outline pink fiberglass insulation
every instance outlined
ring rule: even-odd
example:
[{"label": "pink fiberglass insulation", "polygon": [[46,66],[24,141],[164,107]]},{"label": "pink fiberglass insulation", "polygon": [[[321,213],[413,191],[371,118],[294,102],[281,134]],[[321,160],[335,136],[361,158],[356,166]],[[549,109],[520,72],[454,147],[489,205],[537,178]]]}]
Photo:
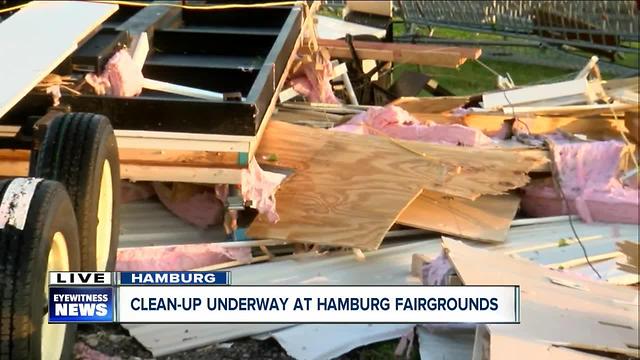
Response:
[{"label": "pink fiberglass insulation", "polygon": [[189,198],[184,200],[176,200],[172,199],[167,189],[161,189],[165,185],[158,183],[153,183],[152,185],[160,201],[174,214],[183,220],[191,224],[203,229],[212,225],[216,225],[222,222],[224,214],[224,205],[217,197],[213,189],[200,192],[195,194]]},{"label": "pink fiberglass insulation", "polygon": [[215,244],[191,244],[185,245],[130,248],[125,248],[119,249],[117,254],[116,271],[185,271],[226,262],[236,260],[246,261],[250,259],[251,253],[251,249],[247,247],[226,249]]},{"label": "pink fiberglass insulation", "polygon": [[455,273],[451,264],[447,256],[443,252],[439,256],[432,261],[424,265],[422,269],[422,275],[424,285],[446,285],[446,281],[448,276]]},{"label": "pink fiberglass insulation", "polygon": [[249,163],[248,169],[243,169],[241,177],[241,190],[244,201],[252,201],[252,207],[256,208],[261,214],[265,214],[268,220],[273,223],[278,221],[279,217],[276,211],[276,202],[275,193],[280,184],[287,175],[265,171],[263,171],[255,160]]},{"label": "pink fiberglass insulation", "polygon": [[350,121],[331,130],[358,134],[385,135],[398,139],[457,145],[474,146],[491,144],[492,140],[477,129],[457,124],[449,125],[444,125],[433,123],[422,124],[404,109],[393,105],[388,105],[383,107],[374,107],[365,112],[355,115]]},{"label": "pink fiberglass insulation", "polygon": [[525,195],[522,200],[522,207],[530,216],[552,216],[566,214],[577,214],[586,222],[598,221],[620,223],[638,223],[638,189],[626,187],[617,179],[619,160],[625,145],[617,141],[602,141],[598,142],[566,143],[555,145],[553,154],[557,173],[559,174],[561,187],[569,205],[569,209],[556,190],[551,179],[537,180],[524,187]]},{"label": "pink fiberglass insulation", "polygon": [[322,70],[320,71],[316,70],[316,63],[312,62],[306,62],[301,65],[301,72],[299,71],[299,75],[292,78],[289,82],[293,89],[305,97],[311,102],[338,104],[339,100],[334,95],[330,81],[333,69],[330,61],[325,61],[322,65]]},{"label": "pink fiberglass insulation", "polygon": [[121,49],[112,56],[107,63],[104,70],[100,76],[92,73],[86,75],[85,80],[93,87],[95,92],[99,95],[122,96],[127,97],[136,96],[140,94],[142,90],[144,78],[142,73],[129,54],[125,49]]},{"label": "pink fiberglass insulation", "polygon": [[62,96],[61,92],[61,88],[59,84],[55,84],[55,85],[48,86],[45,90],[46,93],[52,95],[53,101],[53,106],[57,106],[61,103],[59,101]]},{"label": "pink fiberglass insulation", "polygon": [[126,180],[121,180],[121,204],[142,200],[148,199],[156,195],[154,190],[150,183],[144,182],[138,182],[134,183]]},{"label": "pink fiberglass insulation", "polygon": [[75,343],[74,348],[74,359],[79,360],[122,360],[122,358],[118,356],[110,356],[99,351],[93,349],[83,342],[81,341]]}]

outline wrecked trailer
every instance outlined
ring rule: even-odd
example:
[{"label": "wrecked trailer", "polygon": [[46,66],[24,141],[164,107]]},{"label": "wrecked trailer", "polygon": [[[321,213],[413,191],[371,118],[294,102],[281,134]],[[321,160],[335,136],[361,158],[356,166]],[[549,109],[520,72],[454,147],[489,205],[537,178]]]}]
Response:
[{"label": "wrecked trailer", "polygon": [[[264,124],[275,104],[274,95],[289,64],[290,55],[300,43],[301,8],[288,6],[226,9],[224,13],[155,5],[121,6],[103,3],[61,2],[32,2],[0,10],[0,38],[3,44],[0,99],[0,176],[8,177],[0,182],[0,287],[2,294],[0,308],[0,358],[70,358],[75,340],[75,325],[48,323],[47,280],[49,271],[110,271],[114,268],[119,232],[118,212],[120,179],[182,181],[239,184],[241,170],[247,167]],[[107,93],[98,95],[87,83],[88,75],[102,76],[111,59],[120,51],[144,53],[142,72],[147,81],[144,89],[137,98]],[[170,160],[144,157],[164,149],[219,154],[204,164],[169,164]]]}]

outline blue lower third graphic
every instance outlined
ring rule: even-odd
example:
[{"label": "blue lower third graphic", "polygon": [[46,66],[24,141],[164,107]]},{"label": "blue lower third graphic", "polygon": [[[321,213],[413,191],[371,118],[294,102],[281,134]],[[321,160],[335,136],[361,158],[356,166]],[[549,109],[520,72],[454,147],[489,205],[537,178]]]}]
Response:
[{"label": "blue lower third graphic", "polygon": [[75,287],[73,288],[49,287],[49,322],[52,323],[113,322],[115,305],[114,294],[113,288],[109,287]]}]

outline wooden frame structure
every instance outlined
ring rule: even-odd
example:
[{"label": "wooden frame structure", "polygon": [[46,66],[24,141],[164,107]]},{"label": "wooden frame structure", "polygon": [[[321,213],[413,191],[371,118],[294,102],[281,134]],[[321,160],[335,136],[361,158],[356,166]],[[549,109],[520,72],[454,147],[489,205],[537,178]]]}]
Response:
[{"label": "wooden frame structure", "polygon": [[[142,69],[145,77],[224,94],[225,100],[204,100],[144,89],[139,97],[127,97],[63,94],[60,102],[65,111],[100,113],[108,116],[114,126],[121,154],[122,166],[121,177],[137,181],[151,180],[208,183],[240,183],[242,171],[252,158],[277,101],[277,94],[283,86],[295,55],[303,40],[303,8],[286,6],[208,11],[155,6],[144,8],[122,6],[78,44],[78,49],[57,65],[53,73],[80,78],[87,67],[98,72],[106,54],[112,54],[119,45],[132,46],[143,32],[148,38],[150,51]],[[52,106],[51,96],[40,90],[32,90],[0,118],[0,159],[12,162],[0,170],[0,175],[24,175],[28,168],[28,151],[28,146],[19,142],[32,141],[24,125],[33,126],[34,120],[46,114]],[[120,44],[123,34],[126,44]]]}]

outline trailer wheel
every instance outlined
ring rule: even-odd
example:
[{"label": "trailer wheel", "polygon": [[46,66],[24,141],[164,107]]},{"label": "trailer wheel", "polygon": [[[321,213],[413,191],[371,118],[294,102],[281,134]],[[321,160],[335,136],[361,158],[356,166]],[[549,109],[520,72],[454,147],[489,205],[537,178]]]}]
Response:
[{"label": "trailer wheel", "polygon": [[108,119],[101,115],[86,113],[69,113],[56,117],[49,125],[39,151],[34,152],[31,163],[35,164],[30,175],[59,181],[64,184],[72,200],[79,227],[82,270],[87,271],[108,271],[114,268],[119,236],[119,226],[118,207],[120,196],[119,160],[115,135]]},{"label": "trailer wheel", "polygon": [[78,271],[80,267],[79,242],[77,225],[70,199],[62,185],[56,182],[31,178],[20,178],[0,181],[0,197],[2,201],[0,208],[0,359],[70,359],[75,341],[76,326],[71,324],[48,324],[48,271]]}]

